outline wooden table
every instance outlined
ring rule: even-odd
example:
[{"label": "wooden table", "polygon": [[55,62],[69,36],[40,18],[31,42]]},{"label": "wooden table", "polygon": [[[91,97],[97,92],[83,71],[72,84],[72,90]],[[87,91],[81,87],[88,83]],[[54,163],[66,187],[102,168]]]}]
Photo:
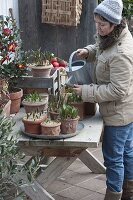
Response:
[{"label": "wooden table", "polygon": [[[93,154],[86,149],[89,148],[94,148],[98,147],[103,127],[103,122],[101,117],[98,111],[97,111],[95,116],[91,116],[86,119],[82,121],[85,127],[80,131],[80,133],[73,137],[62,140],[50,140],[36,139],[32,139],[23,135],[19,137],[18,144],[21,149],[28,155],[32,156],[39,155],[50,157],[56,157],[45,169],[41,171],[37,178],[34,182],[34,186],[25,186],[21,188],[31,199],[36,200],[55,200],[46,190],[48,185],[50,184],[65,170],[78,158],[94,173],[105,173],[105,168],[102,163],[101,163],[92,155]],[[25,114],[21,112],[16,115],[17,127],[19,129],[21,123],[22,115]]]}]

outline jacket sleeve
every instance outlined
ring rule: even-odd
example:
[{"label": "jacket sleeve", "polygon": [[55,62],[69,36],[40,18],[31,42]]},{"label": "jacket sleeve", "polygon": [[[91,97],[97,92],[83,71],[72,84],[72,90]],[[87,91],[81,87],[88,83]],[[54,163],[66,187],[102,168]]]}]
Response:
[{"label": "jacket sleeve", "polygon": [[87,49],[89,53],[88,54],[87,61],[93,62],[94,60],[95,62],[96,57],[96,53],[97,45],[96,44],[92,45],[89,45],[83,48],[86,49]]},{"label": "jacket sleeve", "polygon": [[123,54],[119,54],[111,57],[109,61],[110,69],[110,82],[107,84],[103,84],[99,85],[95,84],[85,85],[82,86],[82,95],[83,101],[94,102],[100,103],[108,101],[112,101],[124,98],[124,97],[130,93],[131,87],[131,82],[133,74],[132,65],[132,61],[130,57],[130,56]]}]

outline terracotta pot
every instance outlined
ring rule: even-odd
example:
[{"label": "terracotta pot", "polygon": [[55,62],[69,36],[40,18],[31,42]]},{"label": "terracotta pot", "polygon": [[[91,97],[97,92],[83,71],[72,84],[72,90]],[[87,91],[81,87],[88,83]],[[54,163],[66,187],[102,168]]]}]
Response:
[{"label": "terracotta pot", "polygon": [[25,109],[26,113],[30,113],[34,111],[39,111],[37,112],[46,111],[48,107],[48,101],[44,100],[45,101],[35,102],[30,102],[23,100],[22,103]]},{"label": "terracotta pot", "polygon": [[49,111],[49,113],[51,120],[58,120],[60,118],[60,114],[56,112]]},{"label": "terracotta pot", "polygon": [[20,88],[13,88],[15,89],[14,92],[12,92],[9,94],[11,102],[10,114],[14,114],[19,112],[20,109],[21,99],[23,95],[23,90]]},{"label": "terracotta pot", "polygon": [[42,122],[41,125],[41,133],[44,135],[59,135],[60,133],[60,127],[61,123],[59,122],[52,121],[49,123]]},{"label": "terracotta pot", "polygon": [[77,118],[73,119],[69,119],[61,120],[61,132],[62,134],[66,134],[75,133],[76,131],[79,119],[79,115]]},{"label": "terracotta pot", "polygon": [[53,66],[51,63],[51,65],[45,66],[32,66],[31,68],[33,77],[42,77],[45,78],[43,77],[48,78],[50,76],[51,68],[52,70]]},{"label": "terracotta pot", "polygon": [[27,119],[25,116],[22,120],[23,124],[24,124],[25,132],[32,134],[41,134],[41,125],[40,125],[42,122],[43,121],[47,118],[47,115],[44,115],[42,118],[34,120],[32,119],[33,120]]}]

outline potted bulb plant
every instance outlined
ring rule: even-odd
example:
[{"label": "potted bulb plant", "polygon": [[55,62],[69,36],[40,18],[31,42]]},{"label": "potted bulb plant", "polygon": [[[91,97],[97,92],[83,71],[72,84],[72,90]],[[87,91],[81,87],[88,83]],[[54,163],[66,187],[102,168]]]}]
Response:
[{"label": "potted bulb plant", "polygon": [[[24,58],[24,54],[22,49],[20,37],[20,32],[18,28],[17,27],[15,19],[13,19],[10,17],[6,17],[1,20],[0,21],[0,79],[4,79],[7,85],[7,91],[5,92],[9,93],[9,94],[11,101],[11,111],[10,109],[11,114],[18,112],[20,107],[21,98],[23,94],[22,89],[18,88],[16,88],[17,82],[20,77],[26,74],[27,70],[26,65]],[[15,97],[15,92],[17,92],[17,97]],[[15,99],[17,100],[14,104]],[[15,104],[15,109],[14,107]]]},{"label": "potted bulb plant", "polygon": [[27,59],[27,63],[29,63],[29,67],[30,66],[33,77],[41,77],[46,78],[50,76],[51,68],[52,70],[53,66],[50,62],[52,57],[53,57],[53,54],[48,51],[45,51],[43,52],[40,47],[39,49],[35,50],[30,50],[26,52],[25,51],[25,56]]},{"label": "potted bulb plant", "polygon": [[30,112],[32,113],[27,113],[26,116],[23,117],[22,121],[24,125],[24,130],[26,133],[33,134],[41,134],[41,125],[40,125],[42,121],[44,121],[47,117],[47,116],[46,112],[40,112],[36,110],[37,111]]},{"label": "potted bulb plant", "polygon": [[63,105],[60,109],[61,126],[61,133],[64,134],[68,134],[75,133],[76,131],[79,119],[78,112],[77,108],[76,108],[73,106],[67,104],[63,104]]},{"label": "potted bulb plant", "polygon": [[42,111],[46,111],[48,106],[48,98],[43,98],[38,92],[34,91],[33,93],[30,93],[26,95],[22,102],[23,105],[25,109],[26,113],[30,113],[37,110],[41,112]]},{"label": "potted bulb plant", "polygon": [[61,122],[53,120],[52,120],[49,118],[46,119],[46,120],[41,123],[41,134],[46,135],[56,136],[60,134],[60,130],[62,130],[60,128]]},{"label": "potted bulb plant", "polygon": [[67,98],[67,104],[69,104],[75,107],[76,109],[77,107],[79,118],[80,116],[80,120],[83,120],[85,116],[84,102],[83,101],[81,97],[81,96],[78,95],[74,92],[73,92],[69,94]]},{"label": "potted bulb plant", "polygon": [[61,106],[63,105],[64,99],[62,96],[63,95],[56,94],[58,95],[50,95],[49,98],[48,109],[50,118],[53,120],[58,120],[60,117],[60,111],[59,111]]}]

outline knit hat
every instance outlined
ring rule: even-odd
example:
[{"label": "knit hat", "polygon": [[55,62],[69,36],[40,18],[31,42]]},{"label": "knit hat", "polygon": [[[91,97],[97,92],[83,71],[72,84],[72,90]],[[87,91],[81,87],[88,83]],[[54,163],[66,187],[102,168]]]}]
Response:
[{"label": "knit hat", "polygon": [[121,22],[122,16],[123,4],[122,0],[105,0],[103,1],[95,8],[94,13],[101,15],[103,17],[114,24],[120,24]]}]

